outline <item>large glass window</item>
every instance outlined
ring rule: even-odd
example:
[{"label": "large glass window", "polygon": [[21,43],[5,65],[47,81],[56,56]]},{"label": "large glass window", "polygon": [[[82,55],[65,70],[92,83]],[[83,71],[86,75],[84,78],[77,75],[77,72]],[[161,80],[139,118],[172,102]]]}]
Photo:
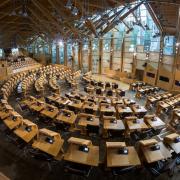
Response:
[{"label": "large glass window", "polygon": [[56,62],[56,44],[53,43],[52,46],[52,63],[55,64]]},{"label": "large glass window", "polygon": [[164,53],[163,51],[164,55],[173,55],[174,53],[175,38],[174,36],[165,36],[164,41]]}]

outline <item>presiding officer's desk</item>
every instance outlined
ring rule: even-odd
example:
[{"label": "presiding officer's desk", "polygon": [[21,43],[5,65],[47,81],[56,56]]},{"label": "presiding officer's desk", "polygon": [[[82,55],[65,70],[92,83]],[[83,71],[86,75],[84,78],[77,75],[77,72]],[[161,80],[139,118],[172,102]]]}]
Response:
[{"label": "presiding officer's desk", "polygon": [[126,146],[126,143],[124,142],[106,142],[107,154],[107,167],[113,168],[114,167],[124,167],[133,166],[137,166],[141,165],[141,163],[138,154],[133,146]]},{"label": "presiding officer's desk", "polygon": [[49,130],[45,128],[39,130],[39,133],[37,138],[32,145],[33,148],[38,149],[41,151],[53,156],[56,157],[60,151],[64,142],[64,141],[61,137],[59,133]]},{"label": "presiding officer's desk", "polygon": [[172,133],[174,134],[170,134],[164,137],[164,143],[168,145],[173,149],[176,154],[180,154],[180,135],[176,133]]},{"label": "presiding officer's desk", "polygon": [[91,166],[98,166],[99,162],[99,146],[94,146],[90,140],[83,139],[79,138],[72,137],[68,139],[68,143],[69,145],[67,151],[64,156],[64,160],[80,164]]},{"label": "presiding officer's desk", "polygon": [[24,119],[23,118],[22,123],[18,128],[14,130],[14,133],[23,140],[28,143],[32,140],[33,140],[35,136],[36,136],[38,132],[38,128],[37,125],[30,121],[26,119]]}]

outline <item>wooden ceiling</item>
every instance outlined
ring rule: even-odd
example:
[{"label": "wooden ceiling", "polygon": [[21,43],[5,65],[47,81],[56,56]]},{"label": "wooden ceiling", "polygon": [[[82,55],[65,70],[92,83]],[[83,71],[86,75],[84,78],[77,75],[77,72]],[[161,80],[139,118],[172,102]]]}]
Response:
[{"label": "wooden ceiling", "polygon": [[[66,39],[70,37],[73,38],[79,38],[93,34],[97,36],[98,31],[96,30],[101,28],[101,26],[104,22],[105,10],[113,10],[117,7],[124,5],[126,6],[135,0],[70,0],[72,1],[64,0],[0,0],[0,48],[15,47],[16,45],[25,46],[32,42],[35,38],[40,37],[49,42],[53,39],[58,38],[62,38]],[[161,26],[163,31],[169,34],[175,34],[176,30],[180,0],[169,0],[150,1],[146,0],[145,3],[148,7],[152,14],[155,14],[154,18],[157,22]],[[101,18],[95,21],[91,20],[87,20],[83,23],[82,17],[91,17],[96,13],[101,14]],[[103,32],[105,32],[112,28],[112,25],[107,25]],[[73,15],[72,10],[74,6],[77,11],[77,15]],[[71,5],[71,9],[66,6],[69,1]],[[120,18],[120,22],[124,19]],[[106,19],[108,22],[111,19]],[[130,8],[129,11],[133,11]],[[122,12],[116,12],[120,14]]]},{"label": "wooden ceiling", "polygon": [[158,0],[160,1],[154,0],[155,1],[151,0],[148,1],[160,24],[165,34],[176,35],[177,31],[177,25],[179,13],[180,0]]}]

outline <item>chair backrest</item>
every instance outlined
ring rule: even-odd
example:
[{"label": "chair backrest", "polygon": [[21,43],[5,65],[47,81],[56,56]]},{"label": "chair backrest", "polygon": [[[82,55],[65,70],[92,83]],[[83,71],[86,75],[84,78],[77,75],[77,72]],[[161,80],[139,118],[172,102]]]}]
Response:
[{"label": "chair backrest", "polygon": [[88,133],[92,133],[99,134],[99,126],[97,126],[87,125],[86,130],[87,128]]},{"label": "chair backrest", "polygon": [[87,87],[84,87],[84,91],[87,92]]},{"label": "chair backrest", "polygon": [[84,112],[85,110],[85,113],[89,114],[93,114],[94,113],[93,109],[85,108]]},{"label": "chair backrest", "polygon": [[106,87],[110,87],[110,83],[108,81],[105,86]]},{"label": "chair backrest", "polygon": [[107,92],[107,96],[112,96],[113,94],[112,90],[108,90]]},{"label": "chair backrest", "polygon": [[118,87],[119,87],[117,83],[115,83],[112,85],[114,89],[118,89]]},{"label": "chair backrest", "polygon": [[102,93],[101,89],[99,88],[97,89],[96,90],[96,94],[98,94],[98,95]]}]

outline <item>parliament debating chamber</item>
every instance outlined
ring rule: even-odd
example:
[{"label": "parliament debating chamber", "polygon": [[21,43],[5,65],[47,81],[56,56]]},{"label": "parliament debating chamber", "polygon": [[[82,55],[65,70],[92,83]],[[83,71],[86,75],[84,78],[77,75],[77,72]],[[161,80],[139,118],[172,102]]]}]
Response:
[{"label": "parliament debating chamber", "polygon": [[0,180],[119,180],[180,180],[180,0],[0,0],[0,7]]}]

